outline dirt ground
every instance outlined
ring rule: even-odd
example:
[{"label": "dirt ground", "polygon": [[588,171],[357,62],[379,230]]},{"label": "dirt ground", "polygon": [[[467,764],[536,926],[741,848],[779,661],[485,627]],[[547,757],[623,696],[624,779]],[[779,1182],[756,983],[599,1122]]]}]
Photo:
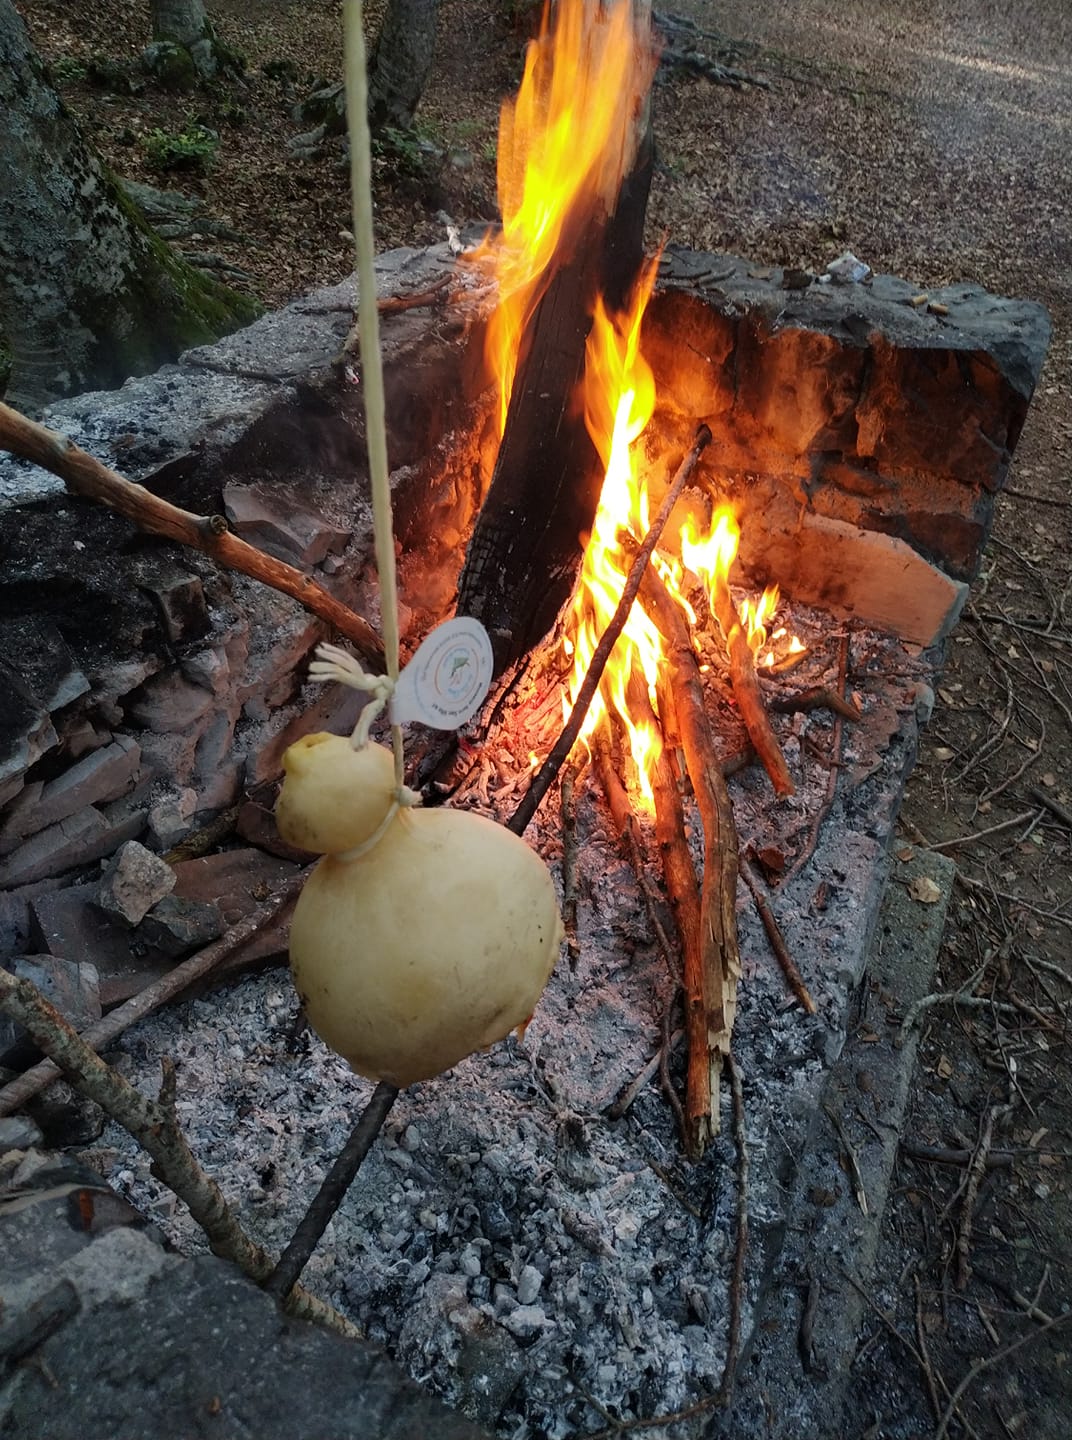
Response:
[{"label": "dirt ground", "polygon": [[[972,600],[951,645],[936,708],[904,812],[905,845],[938,843],[956,858],[960,875],[940,963],[939,988],[974,1000],[929,1010],[911,1119],[902,1151],[871,1310],[854,1371],[855,1437],[968,1435],[1062,1440],[1072,1429],[1072,1203],[1068,1194],[1072,1123],[1068,1031],[1072,983],[1072,486],[1072,8],[1063,0],[1017,6],[982,0],[726,0],[721,6],[678,0],[678,12],[717,32],[695,47],[763,82],[736,89],[677,70],[663,77],[655,98],[659,165],[649,213],[652,237],[818,270],[847,246],[877,270],[900,272],[923,288],[962,279],[1044,302],[1053,320],[1052,346]],[[60,87],[95,143],[122,174],[195,193],[244,240],[195,240],[247,274],[247,288],[272,306],[349,271],[347,183],[336,146],[299,161],[286,144],[301,130],[290,110],[318,78],[337,74],[341,6],[289,0],[209,0],[223,37],[248,57],[247,79],[209,94],[112,96],[68,69]],[[502,5],[492,20],[474,0],[443,0],[436,67],[415,137],[383,146],[376,162],[380,246],[442,239],[441,209],[460,221],[494,217],[494,135],[499,101],[519,75],[524,4]],[[112,0],[75,8],[54,0],[22,0],[21,7],[46,58],[133,57],[147,41],[147,6]],[[155,175],[147,166],[144,136],[199,120],[220,133],[217,159],[206,175]],[[919,1144],[962,1152],[951,1164],[912,1158]]]}]

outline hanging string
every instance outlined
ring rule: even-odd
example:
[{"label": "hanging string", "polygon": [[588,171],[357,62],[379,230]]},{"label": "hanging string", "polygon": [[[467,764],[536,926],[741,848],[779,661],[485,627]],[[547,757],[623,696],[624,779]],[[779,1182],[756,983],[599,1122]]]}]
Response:
[{"label": "hanging string", "polygon": [[[368,122],[367,56],[364,36],[362,0],[344,0],[344,67],[350,147],[350,166],[354,238],[357,260],[359,342],[374,525],[375,552],[381,595],[381,623],[389,686],[382,702],[390,695],[399,674],[399,633],[397,583],[387,451],[384,386],[376,298],[375,254],[372,217],[371,140]],[[401,728],[393,723],[391,730],[396,789],[401,792],[404,785],[404,758]]]}]

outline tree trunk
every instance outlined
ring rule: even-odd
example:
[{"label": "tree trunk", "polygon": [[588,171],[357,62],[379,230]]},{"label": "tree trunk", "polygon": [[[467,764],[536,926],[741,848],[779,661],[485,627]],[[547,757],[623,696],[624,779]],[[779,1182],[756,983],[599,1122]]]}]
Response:
[{"label": "tree trunk", "polygon": [[369,122],[374,131],[389,126],[401,129],[410,128],[432,66],[439,0],[389,0],[379,34],[372,51],[369,70]]},{"label": "tree trunk", "polygon": [[202,0],[150,0],[151,27],[153,40],[173,43],[188,50],[198,41],[212,38],[213,34]]},{"label": "tree trunk", "polygon": [[11,0],[0,0],[0,265],[0,327],[12,353],[12,375],[7,398],[12,405],[31,410],[62,396],[97,387],[115,387],[130,375],[148,373],[190,346],[211,341],[255,317],[257,306],[194,270],[151,230],[99,159],[87,148],[74,121],[52,88]]}]

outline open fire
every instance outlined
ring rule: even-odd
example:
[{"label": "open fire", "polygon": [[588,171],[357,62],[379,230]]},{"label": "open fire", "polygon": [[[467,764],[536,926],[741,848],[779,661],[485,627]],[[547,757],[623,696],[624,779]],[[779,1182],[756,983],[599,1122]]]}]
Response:
[{"label": "open fire", "polygon": [[[505,430],[515,375],[529,342],[529,328],[554,273],[581,240],[593,212],[610,214],[636,158],[637,138],[654,69],[655,48],[649,26],[626,3],[603,8],[569,0],[544,15],[538,38],[530,46],[519,95],[503,106],[498,173],[502,228],[474,257],[494,274],[499,298],[488,327],[486,355],[499,392],[499,435]],[[642,325],[658,272],[659,253],[642,267],[623,309],[615,309],[602,292],[593,296],[581,391],[585,425],[604,469],[600,498],[561,640],[572,666],[565,715],[574,703],[625,586],[633,555],[647,534],[659,496],[653,494],[657,466],[647,462],[641,443],[656,407],[656,380],[641,347]],[[652,774],[662,742],[649,717],[658,712],[657,679],[666,659],[662,635],[639,603],[632,608],[584,723],[580,739],[590,741],[613,710],[624,727],[644,808],[653,806]],[[733,507],[717,505],[707,535],[701,535],[691,514],[682,528],[676,554],[672,535],[651,562],[691,625],[698,618],[685,593],[687,579],[727,586],[740,532]],[[778,606],[777,586],[740,602],[740,618],[754,656],[773,668],[776,652],[767,646],[767,628]],[[782,627],[777,633],[781,653],[796,654],[804,647]],[[630,703],[630,686],[646,692],[648,704]]]},{"label": "open fire", "polygon": [[[581,296],[583,376],[572,377],[565,424],[575,417],[593,453],[598,487],[563,614],[572,697],[665,491],[671,459],[708,425],[718,438],[650,568],[677,618],[660,626],[649,586],[619,643],[584,735],[608,803],[580,783],[535,822],[542,853],[561,857],[576,942],[519,1045],[468,1059],[443,1083],[414,1086],[343,1210],[312,1281],[415,1373],[504,1433],[565,1436],[593,1423],[586,1396],[630,1420],[713,1394],[766,1312],[781,1238],[812,1231],[788,1208],[824,1083],[848,1024],[887,865],[886,851],[943,635],[973,571],[1042,356],[1037,309],[950,286],[942,325],[911,303],[918,289],[884,277],[850,297],[834,289],[785,293],[762,267],[669,249],[626,285],[559,283],[600,225],[564,207],[547,130],[568,140],[582,193],[609,213],[634,148],[651,55],[618,8],[582,23],[582,7],[561,7],[569,69],[556,74],[546,23],[502,142],[507,217],[534,215],[540,266],[511,219],[489,244],[501,294],[518,303],[489,327],[503,353],[495,414],[463,346],[484,339],[482,301],[426,324],[410,301],[458,272],[445,251],[383,259],[411,643],[444,617],[465,537],[484,498],[476,459],[496,429],[504,442],[548,295]],[[61,970],[77,952],[97,967],[110,1006],[172,967],[191,930],[190,906],[206,924],[240,925],[267,887],[297,882],[251,795],[308,728],[348,729],[354,717],[330,695],[301,690],[322,623],[276,592],[236,579],[226,566],[124,531],[118,518],[0,464],[0,535],[12,556],[0,587],[22,645],[13,750],[0,766],[0,882],[25,920],[18,942]],[[339,350],[352,298],[340,292],[302,303],[123,396],[76,401],[52,421],[143,483],[197,509],[228,509],[232,533],[279,549],[353,621],[365,610],[368,537],[355,517],[353,397],[320,367]],[[163,1012],[128,1037],[126,1064],[141,1086],[155,1090],[165,1052],[178,1059],[178,1111],[229,1186],[246,1197],[259,1243],[278,1252],[292,1233],[307,1181],[337,1151],[366,1092],[315,1045],[295,1056],[289,993],[272,973]],[[718,1139],[716,1093],[709,1164],[687,1165],[671,1100],[687,1034],[689,1084],[716,1074],[734,1020],[735,958],[708,943],[736,914],[745,981],[732,1046],[745,1078],[751,1214],[757,1220],[746,1269],[737,1269],[729,1136]],[[761,771],[703,790],[703,776],[743,755],[720,659],[693,653],[720,631],[726,651],[778,676],[802,654],[774,592],[740,599],[777,574],[805,640],[801,684],[842,702],[836,719],[774,682],[764,688],[797,793],[774,803]],[[509,694],[452,801],[504,819],[558,728],[558,695],[538,668]],[[98,862],[139,835],[179,877],[134,927],[99,928]],[[115,1133],[98,1162],[117,1188],[191,1249],[197,1245],[172,1202]],[[685,1004],[661,937],[678,917],[650,883],[671,833],[687,868],[695,923],[684,952]],[[238,836],[213,855],[177,861],[170,847],[239,801]],[[812,1009],[774,965],[761,897],[798,961]],[[605,779],[609,734],[628,730],[629,795]],[[688,726],[706,709],[718,751],[688,764]],[[736,885],[734,837],[717,805],[729,795],[755,903]],[[236,973],[286,945],[269,931],[233,957]],[[176,391],[187,385],[204,434],[175,429]],[[543,509],[516,511],[516,529],[553,515],[562,495],[550,471]],[[993,314],[1037,347],[1019,371]],[[307,353],[283,365],[281,336],[316,333]],[[212,916],[221,894],[251,909]],[[578,78],[593,61],[600,83],[588,94]]]}]

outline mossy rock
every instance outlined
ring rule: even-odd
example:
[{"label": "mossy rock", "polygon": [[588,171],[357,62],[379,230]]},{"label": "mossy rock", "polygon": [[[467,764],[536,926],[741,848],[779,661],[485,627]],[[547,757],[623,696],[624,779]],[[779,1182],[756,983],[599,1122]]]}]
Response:
[{"label": "mossy rock", "polygon": [[141,54],[141,64],[147,73],[164,88],[181,91],[191,90],[197,85],[199,77],[193,56],[190,51],[179,45],[168,41],[157,41],[149,45]]},{"label": "mossy rock", "polygon": [[322,126],[326,137],[341,134],[346,130],[346,104],[344,88],[341,84],[329,84],[317,89],[294,107],[293,114],[296,120],[313,128]]}]

